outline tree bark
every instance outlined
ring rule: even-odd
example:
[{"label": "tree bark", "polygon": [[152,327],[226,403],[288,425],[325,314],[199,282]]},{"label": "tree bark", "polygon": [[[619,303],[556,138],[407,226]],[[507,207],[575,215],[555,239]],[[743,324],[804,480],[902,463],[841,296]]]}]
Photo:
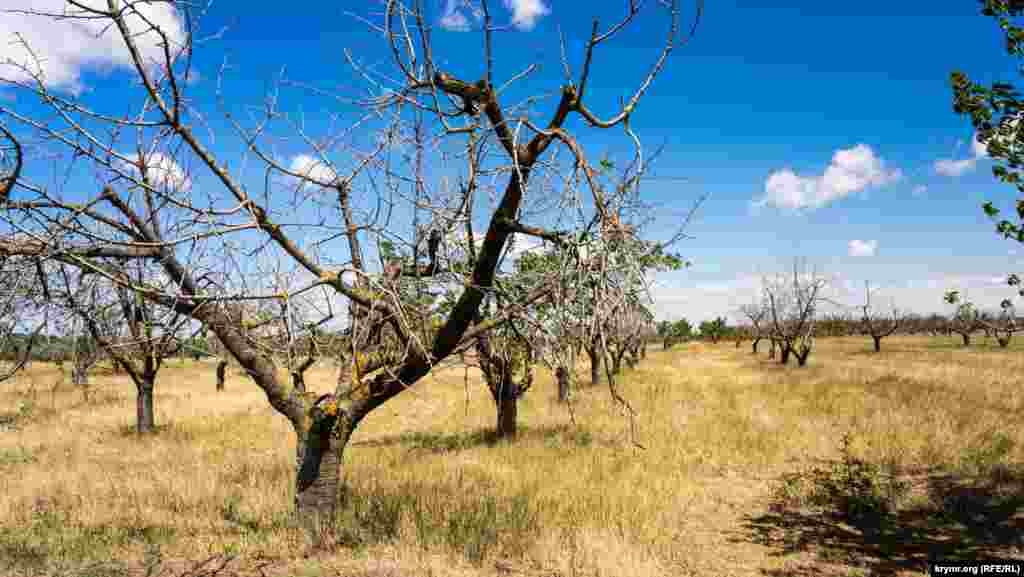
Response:
[{"label": "tree bark", "polygon": [[148,433],[153,431],[155,427],[154,404],[154,376],[145,376],[142,382],[137,384],[137,397],[136,401],[137,409],[137,433]]},{"label": "tree bark", "polygon": [[355,426],[351,419],[344,415],[342,419],[322,414],[315,409],[305,431],[296,430],[297,438],[296,456],[297,460],[296,493],[296,511],[301,522],[317,536],[333,529],[338,507],[344,504],[340,498],[342,494],[341,477],[344,450]]},{"label": "tree bark", "polygon": [[970,345],[970,334],[968,333],[961,333],[962,340],[965,347]]},{"label": "tree bark", "polygon": [[216,391],[223,391],[225,388],[225,383],[226,369],[228,365],[226,360],[221,359],[218,363],[216,369]]},{"label": "tree bark", "polygon": [[598,385],[602,382],[601,371],[601,360],[602,355],[594,348],[587,348],[586,351],[590,361],[591,385]]},{"label": "tree bark", "polygon": [[872,336],[874,344],[874,352],[880,352],[880,344],[882,337],[873,335]]},{"label": "tree bark", "polygon": [[513,382],[507,382],[504,387],[499,388],[495,397],[497,408],[496,439],[510,439],[515,437],[517,433],[517,417],[518,407],[517,402],[519,397],[518,388]]},{"label": "tree bark", "polygon": [[558,402],[568,402],[570,382],[568,370],[564,367],[558,367],[556,370],[556,377],[558,385]]},{"label": "tree bark", "polygon": [[784,343],[780,345],[780,364],[787,365],[789,360],[790,354],[792,350],[788,343]]},{"label": "tree bark", "polygon": [[760,340],[762,339],[758,338],[754,338],[752,342],[752,354],[757,354],[758,345]]}]

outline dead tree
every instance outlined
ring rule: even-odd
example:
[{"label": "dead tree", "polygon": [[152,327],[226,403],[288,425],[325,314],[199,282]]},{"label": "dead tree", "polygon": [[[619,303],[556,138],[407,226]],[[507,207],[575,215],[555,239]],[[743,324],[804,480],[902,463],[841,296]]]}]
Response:
[{"label": "dead tree", "polygon": [[773,350],[776,340],[780,348],[780,364],[787,364],[791,353],[795,355],[799,366],[804,366],[814,346],[816,312],[823,297],[822,292],[827,282],[812,272],[806,274],[800,270],[799,263],[795,260],[792,277],[780,276],[773,282],[764,279],[764,292],[768,303],[773,341]]},{"label": "dead tree", "polygon": [[[770,327],[766,326],[765,320],[768,314],[768,305],[764,302],[759,303],[754,303],[740,307],[740,311],[750,322],[750,337],[752,341],[752,353],[756,355],[759,342],[763,339]],[[773,343],[772,352],[770,358],[774,358],[774,340]]]},{"label": "dead tree", "polygon": [[[0,255],[46,259],[93,272],[147,300],[205,325],[264,393],[269,404],[292,425],[296,440],[296,508],[304,522],[332,521],[339,501],[343,451],[357,426],[376,409],[418,383],[446,358],[553,293],[547,283],[491,315],[480,314],[486,296],[503,288],[494,282],[510,239],[516,234],[580,245],[597,230],[600,267],[580,266],[598,285],[632,273],[636,254],[615,239],[630,236],[615,210],[637,195],[618,201],[597,173],[574,129],[624,129],[626,142],[640,146],[628,120],[684,36],[682,11],[675,0],[650,5],[666,17],[668,33],[639,85],[609,117],[595,113],[589,79],[595,49],[638,21],[641,3],[629,3],[622,19],[603,31],[595,26],[581,53],[579,74],[568,74],[542,126],[534,123],[538,98],[516,107],[502,102],[502,91],[536,69],[532,62],[523,75],[496,79],[492,37],[500,29],[484,9],[481,78],[458,79],[452,71],[473,69],[473,64],[449,62],[430,44],[432,20],[415,5],[389,0],[375,26],[393,60],[393,73],[367,70],[355,56],[349,59],[358,80],[365,80],[378,97],[353,103],[350,98],[331,99],[332,105],[352,106],[352,126],[375,133],[365,140],[298,132],[309,153],[286,162],[272,152],[278,127],[291,121],[267,98],[259,124],[250,129],[230,115],[227,119],[246,152],[242,163],[218,158],[204,130],[201,98],[185,82],[199,24],[175,31],[148,16],[150,4],[109,2],[104,5],[75,3],[59,19],[89,18],[127,50],[137,82],[118,83],[119,95],[101,101],[126,108],[97,111],[50,88],[38,65],[17,67],[18,76],[2,79],[18,96],[12,103],[0,102],[0,114],[64,151],[68,170],[88,162],[99,184],[94,191],[76,191],[73,200],[36,183],[24,172],[17,178],[3,214],[9,222],[40,223],[32,236],[0,238]],[[332,394],[315,397],[292,385],[275,356],[260,349],[245,316],[244,302],[290,300],[320,288],[348,302],[351,333],[344,372]],[[546,228],[558,219],[527,222],[533,213],[523,209],[555,189],[563,190],[567,231]],[[444,154],[450,166],[451,149],[462,149],[453,188],[428,182],[431,154]],[[443,236],[422,262],[418,227],[403,228],[391,209],[380,211],[381,200],[415,224],[427,217]],[[399,263],[379,267],[363,257],[362,243],[373,243],[380,255],[397,246]],[[269,266],[301,271],[302,284],[276,289]],[[244,185],[247,160],[259,162],[266,192]],[[114,259],[138,260],[148,273],[141,284],[116,266]],[[459,236],[468,240],[464,258],[452,260],[444,243]],[[445,303],[426,302],[425,285],[448,288]],[[309,209],[323,211],[323,223],[299,222]],[[148,182],[139,173],[158,166],[161,178]],[[399,146],[412,152],[400,161],[390,155]],[[445,312],[436,327],[427,326],[438,307]],[[599,299],[595,313],[601,315],[612,302]],[[150,281],[157,276],[168,279],[166,286]]]},{"label": "dead tree", "polygon": [[880,344],[882,339],[893,334],[901,325],[902,317],[899,312],[894,308],[889,316],[884,316],[879,314],[872,308],[871,299],[871,290],[869,284],[865,281],[865,303],[862,307],[862,325],[864,333],[872,337],[874,348],[874,352],[880,352]]}]

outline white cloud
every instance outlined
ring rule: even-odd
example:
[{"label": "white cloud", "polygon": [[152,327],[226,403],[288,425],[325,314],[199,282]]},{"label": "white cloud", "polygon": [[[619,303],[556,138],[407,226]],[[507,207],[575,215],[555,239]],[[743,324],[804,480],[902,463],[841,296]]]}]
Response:
[{"label": "white cloud", "polygon": [[865,144],[859,144],[851,148],[837,150],[834,154],[831,163],[820,176],[802,176],[787,168],[772,172],[765,182],[765,195],[753,204],[757,206],[771,205],[778,208],[801,209],[809,208],[816,209],[872,186],[882,186],[899,180],[903,176],[899,170],[886,170],[882,159],[876,156],[873,150]]},{"label": "white cloud", "polygon": [[[101,19],[58,19],[21,13],[0,12],[0,78],[17,82],[32,82],[31,75],[22,68],[41,75],[44,84],[49,88],[66,90],[76,95],[86,88],[81,81],[81,73],[88,68],[99,71],[132,68],[130,55],[116,27]],[[170,2],[133,3],[140,14],[164,31],[171,43],[172,54],[183,44],[186,34],[181,16]],[[139,16],[130,11],[125,15],[129,29],[136,32],[134,38],[145,62],[163,62],[160,36],[150,30]],[[5,8],[69,15],[81,14],[81,10],[68,5],[62,0],[4,0]],[[80,0],[87,6],[106,9],[106,2],[102,0]]]},{"label": "white cloud", "polygon": [[878,240],[868,240],[866,241],[855,239],[848,242],[848,252],[849,256],[857,257],[870,256],[875,256],[878,246]]},{"label": "white cloud", "polygon": [[294,157],[290,163],[289,170],[295,173],[302,174],[316,181],[328,183],[333,181],[336,177],[336,173],[328,166],[321,161],[305,154],[301,154]]},{"label": "white cloud", "polygon": [[[153,186],[160,190],[175,191],[189,191],[192,187],[192,181],[172,157],[158,152],[146,156],[148,177]],[[138,154],[126,155],[131,162],[120,162],[121,167],[125,170],[130,172],[138,178],[140,174],[137,164],[132,164],[138,162]]]},{"label": "white cloud", "polygon": [[550,14],[550,8],[546,6],[542,0],[503,0],[506,7],[513,12],[512,21],[513,25],[522,30],[531,30],[535,25],[538,19],[546,15]]},{"label": "white cloud", "polygon": [[933,166],[936,173],[942,176],[953,177],[957,177],[963,174],[975,170],[978,161],[988,157],[988,151],[986,146],[980,142],[975,134],[972,140],[972,157],[963,159],[939,159],[935,161]]},{"label": "white cloud", "polygon": [[470,30],[470,22],[464,12],[466,6],[462,0],[447,0],[439,22],[442,28],[451,31],[459,31],[461,32]]}]

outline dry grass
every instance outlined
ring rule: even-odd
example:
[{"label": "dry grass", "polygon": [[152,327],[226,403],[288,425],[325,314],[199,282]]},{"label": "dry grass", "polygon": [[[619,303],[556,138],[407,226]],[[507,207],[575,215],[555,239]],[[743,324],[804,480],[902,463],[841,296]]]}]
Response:
[{"label": "dry grass", "polygon": [[[60,381],[56,367],[39,366],[0,389],[0,488],[0,568],[19,574],[74,575],[141,575],[160,558],[165,574],[179,574],[210,555],[229,562],[223,574],[408,576],[437,575],[635,576],[916,574],[928,556],[1022,555],[1024,482],[1023,351],[980,344],[963,351],[950,340],[892,336],[879,356],[869,353],[871,339],[822,339],[807,368],[780,367],[731,344],[679,346],[669,352],[654,351],[637,369],[625,373],[622,388],[638,412],[642,451],[631,446],[628,422],[603,388],[582,388],[573,403],[578,427],[554,398],[555,384],[544,374],[521,405],[522,433],[513,444],[488,445],[485,432],[493,426],[494,407],[477,374],[446,368],[376,412],[360,427],[346,455],[350,495],[336,549],[313,550],[288,516],[292,497],[294,440],[286,421],[272,412],[260,391],[239,374],[231,375],[226,393],[214,393],[213,363],[172,363],[161,375],[156,394],[158,434],[138,438],[133,432],[134,390],[125,377],[97,375],[90,398]],[[810,470],[841,458],[840,438],[850,434],[850,458],[880,465],[912,486],[880,530],[860,525],[811,499]],[[328,391],[334,372],[316,368],[307,380]],[[1001,517],[972,521],[970,515],[1001,507]],[[971,524],[1006,528],[991,535]]]}]

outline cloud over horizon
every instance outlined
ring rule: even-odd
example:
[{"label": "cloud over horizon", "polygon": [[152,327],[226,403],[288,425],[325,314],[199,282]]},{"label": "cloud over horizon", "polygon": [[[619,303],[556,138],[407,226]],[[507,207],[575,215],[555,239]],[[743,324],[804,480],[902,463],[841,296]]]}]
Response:
[{"label": "cloud over horizon", "polygon": [[766,206],[796,210],[822,208],[830,203],[871,187],[878,187],[898,181],[903,177],[900,169],[886,170],[884,161],[866,144],[858,144],[852,148],[836,150],[829,165],[821,175],[801,175],[788,168],[771,172],[765,183],[765,194],[753,203],[755,207]]},{"label": "cloud over horizon", "polygon": [[878,246],[878,240],[863,240],[855,239],[848,242],[848,255],[854,257],[875,256]]}]

